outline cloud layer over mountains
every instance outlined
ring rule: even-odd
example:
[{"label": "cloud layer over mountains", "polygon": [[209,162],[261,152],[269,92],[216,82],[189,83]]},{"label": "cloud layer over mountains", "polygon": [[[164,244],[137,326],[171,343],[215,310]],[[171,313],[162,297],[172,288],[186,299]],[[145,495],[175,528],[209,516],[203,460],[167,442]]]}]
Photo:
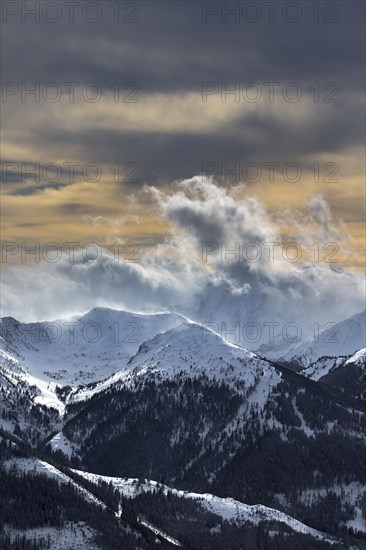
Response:
[{"label": "cloud layer over mountains", "polygon": [[[270,323],[277,323],[275,332],[307,338],[315,335],[309,327],[319,322],[320,330],[327,323],[339,321],[363,309],[365,302],[365,286],[363,276],[340,268],[333,261],[346,252],[338,246],[345,241],[342,223],[332,219],[330,207],[321,195],[312,196],[302,212],[283,210],[271,215],[256,197],[246,197],[242,186],[234,187],[231,193],[208,178],[200,176],[174,183],[174,191],[164,192],[154,187],[144,192],[152,193],[159,211],[171,224],[171,234],[150,252],[139,253],[137,262],[128,262],[109,251],[95,248],[95,255],[76,250],[73,262],[66,253],[56,262],[31,262],[7,268],[2,277],[2,315],[11,315],[23,321],[32,321],[59,318],[100,306],[141,311],[176,311],[203,323],[215,323],[218,330],[234,329],[234,323],[239,323],[240,337],[249,340],[241,343],[253,348],[266,341]],[[257,339],[258,325],[262,333]],[[248,329],[248,323],[258,324]],[[298,325],[288,327],[287,322]]]}]

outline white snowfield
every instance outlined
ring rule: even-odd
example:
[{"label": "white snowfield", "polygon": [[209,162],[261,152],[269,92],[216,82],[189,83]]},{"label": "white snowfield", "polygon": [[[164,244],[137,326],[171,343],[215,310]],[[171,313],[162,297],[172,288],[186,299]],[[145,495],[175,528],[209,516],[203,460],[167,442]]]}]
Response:
[{"label": "white snowfield", "polygon": [[[264,369],[270,379],[275,370],[254,353],[230,342],[218,334],[175,313],[140,314],[104,308],[95,308],[86,314],[54,321],[31,324],[23,324],[11,318],[3,318],[0,324],[0,373],[10,384],[25,383],[32,389],[34,403],[56,408],[62,416],[66,405],[56,394],[56,387],[71,386],[71,390],[65,402],[83,400],[115,383],[127,383],[136,377],[153,375],[161,379],[182,374],[194,376],[203,371],[208,377],[229,380],[239,376],[251,383],[260,370]],[[285,361],[297,360],[306,367],[323,356],[348,356],[365,347],[365,312],[352,317],[320,333],[318,340],[308,340],[298,345],[281,359]],[[314,368],[310,376],[317,380],[334,365],[328,362]]]},{"label": "white snowfield", "polygon": [[330,373],[336,370],[340,367],[344,367],[354,365],[361,367],[366,367],[366,348],[364,348],[359,350],[349,358],[345,356],[335,357],[322,357],[299,373],[313,380],[318,381]]},{"label": "white snowfield", "polygon": [[281,357],[281,361],[291,362],[296,361],[305,368],[317,361],[320,357],[331,356],[329,357],[344,356],[348,356],[365,347],[366,341],[366,311],[361,312],[320,332],[315,338],[306,340],[293,348]]},{"label": "white snowfield", "polygon": [[336,540],[321,532],[306,525],[292,517],[280,511],[261,505],[247,505],[231,498],[221,498],[208,493],[202,494],[174,489],[162,484],[148,480],[141,484],[137,478],[122,478],[103,476],[77,470],[72,470],[76,473],[90,481],[96,483],[103,481],[107,483],[111,483],[124,497],[133,498],[144,492],[154,492],[161,490],[166,494],[170,492],[177,497],[195,500],[206,509],[227,521],[235,521],[239,526],[247,522],[256,525],[263,521],[268,522],[277,522],[285,524],[294,531],[300,533],[310,535],[316,539],[332,543],[338,542]]},{"label": "white snowfield", "polygon": [[346,357],[342,356],[340,357],[321,357],[315,362],[308,366],[307,368],[300,371],[300,374],[315,381],[318,381],[325,376],[342,365],[345,361]]},{"label": "white snowfield", "polygon": [[[159,334],[152,339],[143,343],[124,369],[102,382],[91,388],[82,388],[74,393],[73,400],[88,400],[96,393],[113,386],[134,388],[136,381],[144,382],[151,379],[158,383],[168,379],[182,380],[186,378],[196,378],[204,375],[209,379],[235,386],[240,382],[247,393],[247,399],[240,413],[241,417],[254,404],[261,410],[268,400],[274,388],[281,382],[282,376],[272,365],[247,350],[223,340],[219,335],[194,323],[183,323],[164,333]],[[60,431],[53,438],[50,443],[53,449],[63,451],[69,458],[73,453],[78,454],[77,445],[67,439]],[[233,431],[235,427],[233,422],[233,426],[228,425],[226,430]]]},{"label": "white snowfield", "polygon": [[[196,377],[204,374],[209,378],[233,383],[239,379],[248,387],[256,384],[260,376],[265,376],[266,388],[258,397],[261,402],[265,401],[272,387],[279,382],[281,376],[273,367],[253,353],[224,339],[218,334],[179,315],[169,314],[141,315],[101,308],[96,308],[84,316],[54,322],[58,327],[66,323],[67,330],[61,331],[59,339],[54,342],[53,323],[38,323],[37,336],[44,334],[37,343],[33,334],[34,326],[25,325],[9,319],[2,320],[2,331],[8,341],[3,343],[3,353],[0,357],[0,371],[15,384],[21,381],[33,387],[33,402],[57,409],[62,416],[66,406],[56,394],[56,387],[72,386],[66,402],[84,400],[116,383],[130,385],[134,380],[152,376],[157,380],[180,376]],[[85,335],[91,338],[96,326],[100,327],[100,341],[93,343],[85,342]],[[116,342],[116,331],[121,332],[124,326],[129,332],[129,338]],[[67,443],[56,439],[52,444],[67,448]],[[27,340],[28,332],[34,340]],[[84,330],[89,327],[90,332]]]},{"label": "white snowfield", "polygon": [[15,384],[20,380],[36,388],[35,402],[56,408],[62,413],[65,406],[58,398],[55,391],[57,386],[71,385],[74,389],[82,385],[105,380],[126,366],[131,356],[135,354],[142,343],[159,333],[171,329],[187,319],[177,314],[164,313],[152,314],[138,314],[105,308],[95,308],[84,315],[46,322],[23,324],[11,318],[2,318],[0,325],[0,330],[2,337],[0,341],[0,370]]},{"label": "white snowfield", "polygon": [[252,352],[223,340],[221,336],[194,323],[183,323],[177,327],[155,337],[142,345],[138,352],[132,358],[120,379],[124,383],[148,376],[153,376],[156,380],[176,377],[181,375],[192,377],[204,375],[212,379],[230,381],[244,380],[248,386],[255,383],[258,375],[262,375],[263,370],[277,372],[272,366]]},{"label": "white snowfield", "polygon": [[363,348],[358,351],[348,359],[345,363],[345,365],[352,364],[358,365],[361,366],[366,366],[366,348]]}]

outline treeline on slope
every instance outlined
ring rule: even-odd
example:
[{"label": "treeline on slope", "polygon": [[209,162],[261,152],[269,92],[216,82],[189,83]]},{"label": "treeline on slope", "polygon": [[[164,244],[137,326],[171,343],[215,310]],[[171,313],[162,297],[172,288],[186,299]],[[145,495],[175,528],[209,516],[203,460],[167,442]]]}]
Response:
[{"label": "treeline on slope", "polygon": [[[183,543],[185,548],[199,550],[210,549],[214,550],[228,547],[240,550],[245,539],[245,550],[285,550],[289,549],[318,550],[329,548],[327,543],[316,541],[311,537],[292,532],[279,524],[246,525],[241,527],[224,521],[218,516],[206,510],[195,501],[179,498],[170,493],[166,497],[160,489],[157,495],[143,494],[132,500],[121,497],[111,484],[101,482],[97,485],[62,466],[59,468],[115,511],[122,505],[123,515],[122,524],[137,529],[141,528],[137,520],[138,516],[142,516]],[[61,526],[67,521],[84,521],[98,532],[98,541],[101,548],[112,550],[123,542],[123,548],[136,548],[136,538],[129,547],[125,532],[121,533],[120,523],[112,515],[86,502],[74,489],[72,485],[61,486],[45,477],[32,474],[21,475],[15,471],[7,473],[0,469],[0,483],[5,487],[4,494],[5,503],[9,492],[14,500],[15,509],[6,509],[6,516],[1,509],[2,524],[9,523],[14,527],[21,529],[44,525]],[[26,455],[26,448],[18,449],[0,440],[0,455],[3,459]],[[13,546],[5,535],[1,541],[4,549],[24,548],[41,549],[43,546],[31,546],[31,542],[20,536]],[[144,532],[144,537],[139,543],[139,548],[155,548],[155,536]],[[358,540],[351,536],[352,532],[343,532],[342,537],[349,549],[351,541]],[[171,548],[170,544],[163,540],[159,544],[159,548]],[[13,513],[17,513],[16,521],[9,518]],[[24,501],[27,505],[18,513]],[[333,550],[344,547],[336,545]],[[8,478],[3,485],[4,476]],[[35,495],[37,487],[38,496]]]},{"label": "treeline on slope", "polygon": [[133,500],[133,504],[136,510],[147,519],[174,537],[183,544],[185,548],[192,550],[221,550],[226,547],[235,550],[286,550],[331,550],[339,550],[344,548],[343,544],[333,544],[315,539],[311,536],[293,532],[290,528],[283,524],[275,522],[262,522],[258,525],[249,524],[239,525],[235,521],[230,522],[207,510],[197,501],[179,497],[169,492],[165,496],[162,489],[155,493],[143,492]]},{"label": "treeline on slope", "polygon": [[357,440],[343,434],[321,434],[309,438],[298,430],[291,430],[289,441],[283,441],[278,433],[272,432],[265,435],[257,445],[253,445],[249,451],[239,452],[218,474],[212,485],[212,492],[224,496],[230,495],[239,500],[251,504],[260,503],[277,508],[279,507],[275,494],[283,494],[290,505],[283,510],[311,526],[335,535],[344,535],[346,529],[341,524],[354,517],[354,507],[347,505],[332,495],[318,504],[306,507],[301,504],[300,497],[302,491],[309,488],[332,487],[334,483],[345,484],[354,481],[366,482],[365,462],[366,450],[365,441]]},{"label": "treeline on slope", "polygon": [[[12,550],[19,548],[35,550],[42,550],[49,547],[49,541],[35,543],[24,535],[10,536],[5,527],[23,531],[29,529],[45,527],[63,528],[69,522],[74,523],[83,522],[96,531],[95,542],[102,550],[118,550],[122,548],[134,550],[138,547],[142,550],[155,547],[155,535],[144,529],[139,525],[133,511],[120,519],[116,518],[110,509],[105,510],[85,500],[72,483],[62,484],[55,480],[35,472],[25,473],[17,470],[16,466],[11,466],[9,471],[2,465],[5,459],[25,454],[11,447],[5,440],[0,440],[0,485],[1,489],[0,506],[0,548]],[[111,497],[109,487],[94,487],[95,491],[102,500],[107,502]],[[159,549],[171,548],[170,544],[160,542]]]},{"label": "treeline on slope", "polygon": [[[330,398],[345,408],[351,408],[366,413],[366,402],[360,393],[360,389],[354,376],[351,369],[348,370],[349,365],[347,365],[347,375],[338,380],[336,384],[328,383],[328,375],[319,381],[315,381],[298,373],[291,364],[280,364],[267,361],[282,372],[287,381],[302,386],[315,395],[318,395],[323,398]],[[340,367],[333,372],[344,371],[344,367]],[[346,383],[350,380],[351,384]]]},{"label": "treeline on slope", "polygon": [[[210,383],[205,376],[198,379],[187,378],[177,381],[168,380],[157,384],[152,380],[138,386],[132,390],[124,388],[113,388],[92,398],[83,409],[80,404],[69,407],[69,414],[74,414],[77,408],[81,409],[64,427],[64,435],[79,444],[82,464],[85,468],[111,475],[146,476],[159,481],[172,480],[177,473],[186,466],[187,462],[199,454],[202,447],[202,434],[208,424],[211,434],[220,434],[225,427],[237,414],[240,406],[244,401],[243,390],[237,391],[222,383]],[[76,461],[75,466],[82,465]]]},{"label": "treeline on slope", "polygon": [[[151,380],[130,390],[120,387],[95,395],[87,404],[79,403],[69,407],[70,418],[63,431],[69,439],[80,444],[81,462],[75,459],[74,466],[108,475],[138,477],[146,477],[184,489],[232,497],[249,504],[260,503],[278,508],[277,493],[283,493],[291,503],[292,508],[286,512],[323,530],[330,528],[334,534],[346,532],[339,524],[350,519],[354,509],[330,507],[321,515],[314,506],[314,513],[297,504],[301,490],[314,487],[331,487],[336,483],[366,482],[366,415],[341,406],[324,390],[311,381],[299,387],[300,376],[293,375],[279,384],[273,396],[262,409],[251,405],[245,418],[237,413],[245,402],[249,389],[243,390],[242,384],[231,386],[202,377],[194,379],[187,378],[163,381],[156,384]],[[228,434],[224,429],[230,422],[234,428]],[[307,424],[305,433],[302,422]]]},{"label": "treeline on slope", "polygon": [[321,382],[328,385],[340,388],[342,392],[345,392],[357,398],[366,402],[366,360],[364,360],[364,364],[360,365],[355,363],[352,364],[342,365],[338,368],[324,377]]},{"label": "treeline on slope", "polygon": [[[51,432],[55,424],[59,419],[59,414],[55,409],[33,404],[34,395],[30,392],[31,388],[24,383],[19,382],[16,388],[10,387],[7,388],[0,385],[0,416],[3,421],[13,423],[15,427],[14,433],[30,444],[37,447],[42,444],[42,440],[46,434]],[[21,424],[26,427],[21,429]]]},{"label": "treeline on slope", "polygon": [[[314,484],[313,471],[319,470],[318,484],[332,482],[336,476],[342,481],[353,480],[366,481],[366,466],[363,459],[366,448],[364,439],[353,434],[356,430],[361,435],[366,433],[366,417],[358,412],[345,409],[333,401],[311,393],[298,391],[285,381],[278,387],[275,395],[262,410],[251,406],[246,419],[238,416],[239,407],[245,402],[245,396],[222,384],[208,384],[204,381],[187,379],[183,381],[166,381],[157,385],[151,382],[143,386],[137,394],[124,388],[111,390],[97,395],[66,424],[63,432],[70,440],[80,444],[82,463],[75,461],[75,465],[108,475],[146,477],[163,482],[181,481],[190,489],[209,489],[213,486],[206,479],[211,472],[220,472],[225,464],[237,461],[251,463],[253,453],[264,466],[274,463],[277,491],[281,492],[289,483],[301,489]],[[314,433],[313,437],[305,434],[298,413]],[[282,429],[271,428],[271,419],[282,425]],[[272,484],[262,484],[264,491],[271,492]],[[240,497],[250,498],[249,487],[244,496],[239,485]],[[224,429],[232,421],[233,429],[229,435]],[[263,495],[255,485],[253,497]],[[192,459],[196,459],[192,468],[185,468]],[[235,488],[237,480],[233,479],[231,485]],[[252,482],[252,475],[247,478]]]}]

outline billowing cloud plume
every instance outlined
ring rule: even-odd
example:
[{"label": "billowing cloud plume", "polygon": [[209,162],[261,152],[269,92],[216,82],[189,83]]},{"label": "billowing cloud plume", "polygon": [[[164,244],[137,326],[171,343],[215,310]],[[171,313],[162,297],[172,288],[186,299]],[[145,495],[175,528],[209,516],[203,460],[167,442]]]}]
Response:
[{"label": "billowing cloud plume", "polygon": [[[104,250],[96,257],[87,256],[82,250],[77,252],[72,262],[65,254],[58,262],[16,265],[5,270],[2,281],[3,313],[25,320],[56,319],[100,305],[140,311],[174,311],[182,313],[202,323],[209,323],[218,330],[239,332],[242,345],[255,349],[269,338],[270,332],[294,330],[299,338],[312,337],[315,323],[321,328],[327,323],[339,321],[363,309],[365,302],[364,278],[359,274],[339,268],[337,264],[325,261],[320,247],[316,261],[310,256],[315,251],[304,251],[306,235],[339,238],[343,227],[332,220],[330,208],[322,196],[311,197],[298,222],[298,241],[289,241],[283,230],[284,214],[270,214],[258,199],[246,196],[244,188],[234,188],[231,193],[208,178],[200,176],[175,183],[174,192],[163,192],[157,189],[150,190],[162,215],[171,222],[172,234],[161,244],[131,261]],[[294,214],[288,211],[288,223],[293,231]],[[252,336],[248,328],[261,334]]]}]

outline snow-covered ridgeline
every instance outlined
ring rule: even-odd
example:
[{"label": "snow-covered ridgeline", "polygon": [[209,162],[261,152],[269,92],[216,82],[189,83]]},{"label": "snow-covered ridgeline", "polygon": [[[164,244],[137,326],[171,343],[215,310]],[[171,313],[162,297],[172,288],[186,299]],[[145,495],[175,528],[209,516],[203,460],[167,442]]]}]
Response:
[{"label": "snow-covered ridgeline", "polygon": [[142,483],[136,478],[119,478],[99,475],[77,470],[72,470],[77,474],[84,477],[89,481],[96,483],[103,481],[107,483],[111,483],[124,497],[133,498],[144,492],[154,492],[161,490],[166,494],[170,493],[178,497],[195,500],[205,508],[210,511],[220,516],[223,520],[234,521],[239,525],[247,522],[257,525],[262,521],[283,523],[298,533],[307,534],[319,540],[324,540],[330,542],[335,542],[334,539],[304,524],[292,517],[278,510],[261,505],[256,505],[252,506],[244,504],[231,498],[221,498],[208,493],[202,494],[174,489],[154,481],[146,481]]}]

